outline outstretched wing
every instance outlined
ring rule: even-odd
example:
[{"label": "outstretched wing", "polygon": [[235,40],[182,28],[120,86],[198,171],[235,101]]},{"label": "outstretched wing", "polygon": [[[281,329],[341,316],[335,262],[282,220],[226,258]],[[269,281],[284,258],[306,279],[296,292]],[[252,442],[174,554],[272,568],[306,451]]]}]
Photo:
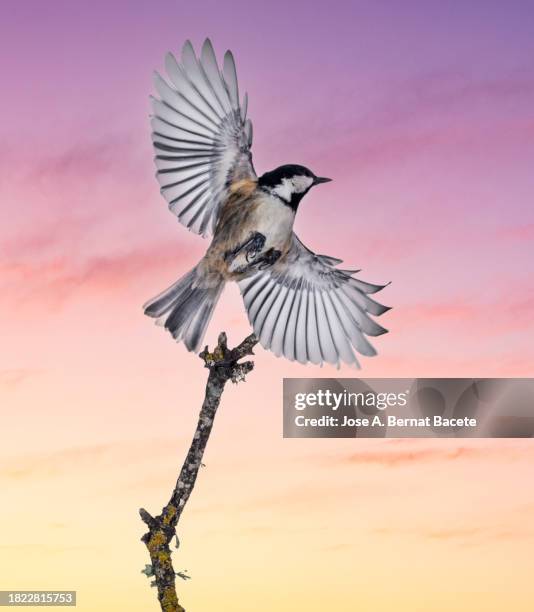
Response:
[{"label": "outstretched wing", "polygon": [[159,74],[155,73],[155,83],[160,99],[153,99],[152,133],[158,182],[171,210],[186,227],[204,236],[215,227],[220,204],[230,183],[235,180],[256,177],[251,159],[252,123],[246,117],[247,95],[240,106],[236,69],[231,51],[225,53],[222,73],[219,68],[211,42],[208,38],[202,47],[201,56],[197,58],[190,42],[184,44],[180,64],[170,52],[166,57],[165,64],[170,82],[165,81]]},{"label": "outstretched wing", "polygon": [[284,355],[287,359],[318,364],[325,362],[337,364],[341,361],[359,366],[353,349],[364,355],[371,356],[377,353],[365,336],[378,336],[388,331],[371,319],[370,315],[380,315],[390,309],[368,297],[384,287],[367,283],[353,277],[356,271],[340,270],[335,267],[341,260],[313,253],[293,234],[292,245],[288,254],[271,267],[239,282],[240,288],[251,324],[263,347],[271,350],[278,356]]}]

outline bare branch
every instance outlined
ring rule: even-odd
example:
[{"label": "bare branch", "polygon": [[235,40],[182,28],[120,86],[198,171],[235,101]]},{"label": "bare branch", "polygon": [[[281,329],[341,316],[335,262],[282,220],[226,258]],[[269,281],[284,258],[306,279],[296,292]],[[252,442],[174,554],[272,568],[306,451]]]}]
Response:
[{"label": "bare branch", "polygon": [[203,456],[212,428],[215,417],[225,385],[230,380],[235,383],[245,379],[246,375],[254,368],[253,361],[238,363],[243,357],[254,354],[252,350],[258,341],[255,335],[250,335],[234,349],[228,349],[226,333],[222,332],[219,336],[216,348],[210,353],[207,346],[200,356],[209,371],[204,400],[200,413],[195,433],[170,499],[159,516],[153,517],[142,507],[139,511],[141,518],[150,530],[141,537],[147,547],[151,558],[151,565],[142,570],[147,576],[153,576],[158,592],[158,598],[163,612],[186,612],[178,602],[175,581],[177,575],[183,578],[189,578],[182,572],[175,573],[172,563],[170,544],[176,533],[176,527],[185,506],[194,487]]}]

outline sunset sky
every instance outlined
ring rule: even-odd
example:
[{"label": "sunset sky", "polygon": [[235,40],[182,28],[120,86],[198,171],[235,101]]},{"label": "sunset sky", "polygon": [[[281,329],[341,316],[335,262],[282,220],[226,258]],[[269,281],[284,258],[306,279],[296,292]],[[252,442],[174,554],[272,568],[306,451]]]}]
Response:
[{"label": "sunset sky", "polygon": [[[305,197],[295,227],[305,244],[361,270],[363,280],[390,284],[379,299],[394,308],[379,320],[391,332],[375,340],[378,357],[361,359],[364,377],[483,376],[534,377],[534,5],[528,1],[442,2],[432,1],[236,2],[4,0],[0,9],[0,68],[3,80],[0,131],[0,365],[1,449],[0,589],[77,589],[79,610],[157,611],[156,594],[140,571],[148,561],[138,507],[156,512],[165,504],[193,433],[207,375],[200,361],[142,315],[142,304],[182,275],[201,257],[208,243],[185,230],[168,211],[154,176],[148,116],[153,69],[163,70],[163,56],[190,38],[197,49],[209,35],[220,58],[228,47],[235,53],[241,91],[249,91],[255,169],[262,172],[283,163],[299,163],[335,180]],[[366,612],[531,611],[533,598],[534,492],[532,481],[534,446],[529,440],[282,440],[282,377],[356,376],[354,369],[293,365],[257,348],[256,367],[246,383],[226,390],[197,486],[179,525],[182,546],[175,554],[175,569],[187,569],[193,580],[178,584],[181,603],[191,612],[307,611]],[[227,287],[205,339],[212,345],[220,330],[226,330],[232,345],[250,332],[237,287]]]}]

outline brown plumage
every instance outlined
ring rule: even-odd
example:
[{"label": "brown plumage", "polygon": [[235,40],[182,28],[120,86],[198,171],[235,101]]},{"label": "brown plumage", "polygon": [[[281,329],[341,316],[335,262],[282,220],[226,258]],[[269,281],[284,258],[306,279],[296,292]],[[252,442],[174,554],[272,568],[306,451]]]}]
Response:
[{"label": "brown plumage", "polygon": [[[246,277],[252,270],[248,269],[245,250],[232,258],[227,255],[249,240],[262,224],[261,220],[269,206],[269,196],[258,188],[257,180],[246,179],[235,183],[230,187],[228,198],[223,202],[215,229],[213,239],[204,257],[199,264],[203,273],[207,275],[218,274],[226,281],[238,281]],[[291,226],[287,226],[286,238],[269,244],[269,248],[278,249],[281,253],[280,260],[288,253],[290,246]]]}]

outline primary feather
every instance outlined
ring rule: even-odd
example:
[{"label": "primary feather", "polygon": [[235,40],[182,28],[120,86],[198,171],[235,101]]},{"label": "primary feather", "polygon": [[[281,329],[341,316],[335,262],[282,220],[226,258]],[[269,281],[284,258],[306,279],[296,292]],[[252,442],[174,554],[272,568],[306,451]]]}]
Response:
[{"label": "primary feather", "polygon": [[293,234],[291,247],[287,255],[271,267],[239,282],[240,288],[251,324],[262,345],[276,354],[303,363],[311,362],[317,364],[325,363],[338,364],[342,362],[359,366],[355,351],[368,356],[377,354],[365,335],[377,336],[388,331],[373,320],[369,315],[379,315],[390,309],[367,296],[384,287],[364,282],[352,276],[352,272],[338,269],[334,266],[342,262],[338,259],[313,253]]},{"label": "primary feather", "polygon": [[191,230],[204,236],[214,230],[221,204],[227,195],[229,183],[236,180],[256,177],[251,158],[252,124],[246,117],[246,95],[244,108],[240,107],[237,74],[232,53],[226,52],[221,73],[211,43],[207,38],[202,48],[200,59],[197,58],[190,42],[184,44],[180,64],[172,54],[167,55],[165,65],[170,82],[165,81],[157,72],[153,80],[160,99],[153,99],[152,133],[158,182],[171,210],[183,224]]}]

